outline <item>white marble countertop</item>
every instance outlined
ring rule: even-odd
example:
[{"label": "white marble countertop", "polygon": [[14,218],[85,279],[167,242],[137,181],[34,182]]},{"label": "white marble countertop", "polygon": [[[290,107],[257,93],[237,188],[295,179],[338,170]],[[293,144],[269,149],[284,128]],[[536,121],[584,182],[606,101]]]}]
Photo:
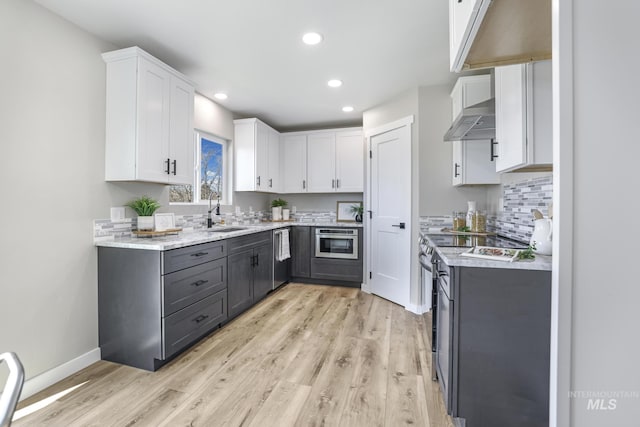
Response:
[{"label": "white marble countertop", "polygon": [[422,235],[426,237],[445,263],[451,267],[494,268],[551,271],[552,267],[552,256],[548,256],[536,254],[534,260],[520,260],[511,262],[501,261],[496,261],[474,258],[460,256],[460,254],[469,250],[469,248],[463,247],[438,247],[430,240],[428,234],[422,232]]},{"label": "white marble countertop", "polygon": [[261,224],[241,225],[216,226],[216,228],[226,227],[233,228],[243,228],[243,230],[228,232],[212,232],[207,229],[192,231],[183,231],[176,234],[158,237],[138,237],[116,238],[100,240],[95,242],[95,246],[105,247],[135,249],[152,250],[161,251],[180,248],[193,245],[217,241],[250,234],[292,226],[338,227],[344,227],[357,228],[362,227],[362,223],[324,223],[302,222],[266,222]]}]

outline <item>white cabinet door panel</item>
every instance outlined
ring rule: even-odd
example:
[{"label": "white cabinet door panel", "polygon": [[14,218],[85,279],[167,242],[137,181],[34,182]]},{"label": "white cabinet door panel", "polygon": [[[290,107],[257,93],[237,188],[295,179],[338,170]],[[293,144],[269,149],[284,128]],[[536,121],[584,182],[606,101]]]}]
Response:
[{"label": "white cabinet door panel", "polygon": [[452,141],[453,146],[452,151],[453,155],[452,158],[452,186],[458,186],[463,184],[462,151],[462,141]]},{"label": "white cabinet door panel", "polygon": [[499,172],[513,169],[525,165],[527,161],[527,98],[526,87],[527,81],[525,64],[519,64],[495,68],[496,118],[496,133],[497,149],[496,170]]},{"label": "white cabinet door panel", "polygon": [[254,160],[256,173],[256,191],[269,191],[269,170],[268,165],[269,159],[268,155],[269,137],[269,128],[261,122],[257,122]]},{"label": "white cabinet door panel", "polygon": [[282,191],[285,193],[302,193],[307,191],[307,135],[287,135],[283,137],[281,148],[282,148],[281,162],[282,178]]},{"label": "white cabinet door panel", "polygon": [[307,140],[307,151],[308,159],[307,166],[308,192],[335,192],[335,132],[310,134]]},{"label": "white cabinet door panel", "polygon": [[277,131],[270,129],[268,133],[268,186],[267,191],[276,193],[280,192],[280,135]]},{"label": "white cabinet door panel", "polygon": [[364,142],[362,132],[352,132],[336,133],[336,191],[341,192],[362,192],[364,184]]},{"label": "white cabinet door panel", "polygon": [[170,166],[169,150],[170,130],[170,108],[171,78],[170,74],[160,67],[142,58],[139,62],[139,74],[138,135],[137,142],[138,146],[137,179],[146,181],[167,183],[169,179],[168,170]]},{"label": "white cabinet door panel", "polygon": [[171,97],[170,142],[170,150],[171,166],[169,178],[169,182],[173,184],[192,184],[194,180],[194,134],[193,130],[194,90],[192,86],[180,79],[172,77]]}]

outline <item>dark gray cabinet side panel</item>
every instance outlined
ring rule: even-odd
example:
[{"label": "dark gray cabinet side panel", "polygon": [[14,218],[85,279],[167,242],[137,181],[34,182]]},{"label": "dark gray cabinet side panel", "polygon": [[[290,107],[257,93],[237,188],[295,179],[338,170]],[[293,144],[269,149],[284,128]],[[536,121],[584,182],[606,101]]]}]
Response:
[{"label": "dark gray cabinet side panel", "polygon": [[228,240],[228,249],[229,255],[241,252],[243,252],[248,249],[254,248],[258,246],[272,242],[272,231],[266,231],[264,232],[256,233],[248,235],[232,238]]},{"label": "dark gray cabinet side panel", "polygon": [[251,306],[253,301],[253,268],[252,264],[253,248],[246,251],[228,256],[227,284],[228,296],[228,312],[230,318],[242,312]]},{"label": "dark gray cabinet side panel", "polygon": [[186,347],[198,338],[215,328],[227,318],[226,299],[226,290],[223,290],[210,296],[163,319],[164,354],[163,359],[167,358]]},{"label": "dark gray cabinet side panel", "polygon": [[163,276],[163,316],[167,316],[225,288],[226,288],[226,276],[227,258],[223,258],[190,268],[171,273]]},{"label": "dark gray cabinet side panel", "polygon": [[154,370],[154,358],[161,359],[161,288],[160,283],[161,253],[157,251],[99,247],[98,252],[98,287],[99,343],[103,360],[121,363],[147,370]]},{"label": "dark gray cabinet side panel", "polygon": [[227,240],[219,241],[201,244],[170,250],[163,252],[163,274],[167,274],[172,272],[191,267],[227,256]]},{"label": "dark gray cabinet side panel", "polygon": [[548,427],[551,290],[551,273],[543,271],[470,268],[454,268],[457,274],[456,305],[457,325],[456,329],[457,359],[454,363],[457,367],[458,416],[465,418],[468,427],[485,426],[517,425],[521,427]]},{"label": "dark gray cabinet side panel", "polygon": [[291,253],[292,258],[291,263],[291,275],[294,277],[299,277],[308,278],[311,274],[310,265],[312,244],[311,233],[313,227],[301,226],[292,226]]},{"label": "dark gray cabinet side panel", "polygon": [[266,294],[272,290],[273,286],[273,266],[274,262],[273,245],[267,244],[254,249],[254,254],[256,261],[254,266],[253,289],[253,300],[257,301],[263,298]]}]

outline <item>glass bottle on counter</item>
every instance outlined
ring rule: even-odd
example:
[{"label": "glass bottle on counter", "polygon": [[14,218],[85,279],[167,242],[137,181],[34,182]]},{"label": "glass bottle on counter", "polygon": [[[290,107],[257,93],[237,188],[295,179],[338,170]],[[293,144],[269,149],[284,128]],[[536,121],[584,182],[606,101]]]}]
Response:
[{"label": "glass bottle on counter", "polygon": [[466,213],[464,212],[455,212],[454,210],[453,215],[453,230],[456,231],[462,228],[466,227]]},{"label": "glass bottle on counter", "polygon": [[473,212],[472,216],[471,231],[476,232],[482,233],[486,232],[486,212],[484,211],[477,210]]}]

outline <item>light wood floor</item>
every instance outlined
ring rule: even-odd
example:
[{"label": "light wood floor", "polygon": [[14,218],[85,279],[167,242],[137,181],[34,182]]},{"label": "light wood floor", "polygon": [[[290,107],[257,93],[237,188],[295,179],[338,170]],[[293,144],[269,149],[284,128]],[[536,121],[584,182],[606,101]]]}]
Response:
[{"label": "light wood floor", "polygon": [[44,408],[15,422],[14,426],[347,426],[394,426],[407,425],[441,427],[453,425],[445,410],[437,385],[430,378],[430,344],[425,338],[428,319],[410,313],[399,306],[356,289],[296,284],[289,284],[155,373],[101,361],[22,402],[20,408],[79,384],[83,385]]}]

